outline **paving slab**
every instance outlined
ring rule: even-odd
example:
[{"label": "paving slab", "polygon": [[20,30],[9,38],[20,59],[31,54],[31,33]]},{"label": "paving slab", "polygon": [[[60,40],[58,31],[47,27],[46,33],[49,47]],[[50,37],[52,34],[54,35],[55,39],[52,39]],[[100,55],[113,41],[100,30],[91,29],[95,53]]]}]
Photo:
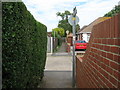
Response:
[{"label": "paving slab", "polygon": [[48,55],[47,57],[46,64],[45,68],[44,75],[42,82],[38,85],[38,88],[72,88],[72,56],[52,56]]},{"label": "paving slab", "polygon": [[58,49],[59,50],[55,52],[58,53],[66,52],[66,46],[67,48],[66,42],[62,42],[62,43],[61,47]]},{"label": "paving slab", "polygon": [[72,71],[72,56],[47,56],[46,64],[45,68],[45,72],[47,69],[47,71],[49,70],[53,70],[57,71],[55,70],[62,71]]},{"label": "paving slab", "polygon": [[42,83],[41,86],[38,86],[38,88],[41,87],[42,88],[72,88],[72,72],[70,71],[45,71],[44,76],[44,77],[41,83]]}]

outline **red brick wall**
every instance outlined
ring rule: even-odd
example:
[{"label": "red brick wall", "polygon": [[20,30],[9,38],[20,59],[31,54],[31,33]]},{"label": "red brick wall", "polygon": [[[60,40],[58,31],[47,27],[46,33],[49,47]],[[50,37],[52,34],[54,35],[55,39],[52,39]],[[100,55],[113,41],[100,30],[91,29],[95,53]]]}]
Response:
[{"label": "red brick wall", "polygon": [[77,58],[76,71],[76,77],[77,87],[80,88],[117,88],[119,87],[120,89],[120,13],[119,15],[112,17],[112,18],[98,24],[93,27],[92,34],[90,38],[89,44],[87,48],[86,52],[83,58],[83,62],[80,62],[79,58],[78,60]]}]

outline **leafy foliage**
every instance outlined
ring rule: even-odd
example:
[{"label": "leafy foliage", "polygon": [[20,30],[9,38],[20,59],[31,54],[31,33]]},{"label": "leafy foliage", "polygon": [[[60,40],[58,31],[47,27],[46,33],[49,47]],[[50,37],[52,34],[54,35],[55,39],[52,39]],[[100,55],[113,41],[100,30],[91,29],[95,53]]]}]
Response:
[{"label": "leafy foliage", "polygon": [[37,83],[42,79],[45,65],[46,58],[47,40],[47,27],[44,25],[36,21],[34,18],[27,9],[23,2],[3,2],[2,5],[2,12],[3,16],[2,21],[2,61],[2,80],[3,88],[26,88],[31,87],[29,88],[36,87]]},{"label": "leafy foliage", "polygon": [[[63,19],[59,21],[58,26],[59,28],[63,28],[64,30],[64,34],[65,32],[64,36],[66,36],[66,31],[69,30],[69,32],[72,32],[72,26],[68,23],[68,19],[69,15],[73,14],[71,13],[67,10],[63,13],[59,12],[58,11],[56,15],[61,17]],[[76,26],[76,33],[78,31],[80,27],[78,23]]]},{"label": "leafy foliage", "polygon": [[56,15],[61,17],[63,21],[64,20],[68,20],[68,16],[72,14],[73,13],[69,13],[71,12],[67,10],[65,12],[61,13],[62,12],[57,12]]},{"label": "leafy foliage", "polygon": [[53,29],[52,30],[52,36],[54,36],[55,34],[56,37],[60,35],[61,37],[64,36],[64,29],[62,28],[55,28]]},{"label": "leafy foliage", "polygon": [[78,23],[76,26],[76,31],[77,33],[80,29],[80,27]]},{"label": "leafy foliage", "polygon": [[67,20],[61,20],[62,21],[59,21],[58,26],[59,28],[63,28],[65,30],[64,34],[68,29],[71,33],[72,31],[72,27],[68,22]]},{"label": "leafy foliage", "polygon": [[119,13],[120,13],[120,5],[116,6],[115,5],[114,9],[113,9],[109,12],[104,15],[104,17],[110,17],[114,16]]},{"label": "leafy foliage", "polygon": [[66,19],[67,20],[68,20],[68,16],[72,14],[67,10],[64,12]]},{"label": "leafy foliage", "polygon": [[[52,36],[57,38],[58,41],[57,46],[61,46],[62,43],[61,38],[63,35],[64,37],[64,29],[62,28],[55,28],[53,29],[52,30]],[[55,49],[56,49],[56,48],[55,47]]]},{"label": "leafy foliage", "polygon": [[57,11],[56,15],[61,17],[62,19],[63,21],[65,17],[64,18],[65,14],[64,13],[58,12]]}]

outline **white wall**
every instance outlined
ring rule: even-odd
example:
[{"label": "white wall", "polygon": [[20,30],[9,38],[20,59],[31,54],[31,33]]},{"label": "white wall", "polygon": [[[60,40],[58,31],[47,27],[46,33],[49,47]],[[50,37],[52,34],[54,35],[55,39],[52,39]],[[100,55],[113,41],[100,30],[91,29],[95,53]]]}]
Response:
[{"label": "white wall", "polygon": [[83,40],[86,40],[84,41],[88,42],[90,38],[90,33],[86,34],[88,33],[83,33],[83,38],[82,36]]},{"label": "white wall", "polygon": [[88,42],[87,37],[87,33],[83,33],[83,41],[84,39],[87,43]]},{"label": "white wall", "polygon": [[47,37],[47,53],[53,53],[53,37]]}]

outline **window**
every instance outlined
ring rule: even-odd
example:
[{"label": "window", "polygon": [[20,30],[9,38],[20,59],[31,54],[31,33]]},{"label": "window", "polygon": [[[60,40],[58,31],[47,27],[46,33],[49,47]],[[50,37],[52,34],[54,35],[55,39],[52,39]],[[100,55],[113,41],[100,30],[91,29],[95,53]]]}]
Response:
[{"label": "window", "polygon": [[87,36],[87,41],[89,41],[90,37],[90,33],[88,33]]}]

